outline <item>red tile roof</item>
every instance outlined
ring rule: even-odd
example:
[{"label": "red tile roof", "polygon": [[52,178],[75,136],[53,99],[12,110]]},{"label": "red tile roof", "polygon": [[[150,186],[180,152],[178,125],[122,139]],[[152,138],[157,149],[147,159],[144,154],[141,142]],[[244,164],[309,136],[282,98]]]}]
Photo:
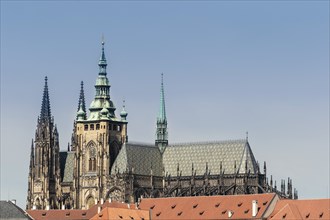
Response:
[{"label": "red tile roof", "polygon": [[[178,219],[252,219],[264,217],[264,214],[276,196],[275,194],[253,194],[255,195],[213,196],[185,197],[142,199],[139,208],[144,209],[151,209],[151,219],[169,219],[173,220]],[[257,199],[259,210],[256,217],[252,217],[252,201]]]},{"label": "red tile roof", "polygon": [[330,218],[330,199],[316,199],[314,200],[282,200],[278,201],[272,214],[270,215],[269,220],[283,220],[287,219],[312,220],[320,219],[329,220]]},{"label": "red tile roof", "polygon": [[27,210],[27,213],[31,216],[36,220],[46,220],[44,219],[51,220],[65,219],[70,220],[84,220],[92,218],[98,211],[98,207],[101,206],[102,208],[103,209],[107,207],[113,208],[113,210],[117,209],[136,209],[136,206],[133,204],[129,204],[117,202],[113,202],[109,203],[109,201],[107,201],[101,205],[100,203],[97,204],[91,207],[90,209],[86,210],[79,210],[75,209],[67,210]]},{"label": "red tile roof", "polygon": [[95,215],[90,219],[92,220],[96,220],[100,219],[109,220],[109,219],[114,220],[149,220],[149,211],[147,210],[132,209],[122,208],[111,208],[107,207],[103,209],[102,208],[101,212]]}]

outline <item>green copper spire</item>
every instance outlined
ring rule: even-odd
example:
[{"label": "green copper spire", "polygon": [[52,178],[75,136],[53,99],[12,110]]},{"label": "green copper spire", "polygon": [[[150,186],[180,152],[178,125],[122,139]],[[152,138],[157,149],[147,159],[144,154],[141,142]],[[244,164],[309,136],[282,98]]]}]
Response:
[{"label": "green copper spire", "polygon": [[102,120],[106,119],[111,120],[117,120],[115,115],[115,111],[116,109],[113,103],[110,98],[110,85],[109,81],[107,77],[106,68],[107,64],[105,56],[104,47],[104,41],[102,41],[102,50],[100,59],[98,64],[100,69],[96,82],[95,86],[96,92],[94,99],[91,104],[89,110],[90,110],[90,114],[89,115],[88,120],[97,120],[101,119],[101,111],[104,107],[108,110],[108,114],[104,115],[103,114]]},{"label": "green copper spire", "polygon": [[168,144],[168,140],[167,123],[165,107],[164,89],[163,78],[163,72],[161,75],[161,81],[160,100],[160,106],[159,113],[157,118],[157,122],[156,135],[155,145],[160,149],[161,153],[163,153],[165,149]]},{"label": "green copper spire", "polygon": [[121,118],[123,121],[127,121],[126,120],[128,114],[125,109],[125,100],[123,100],[123,107],[121,112],[120,113]]},{"label": "green copper spire", "polygon": [[165,107],[164,89],[163,80],[163,72],[161,75],[161,82],[160,99],[160,106],[159,113],[157,118],[157,122],[166,123],[167,123]]},{"label": "green copper spire", "polygon": [[77,118],[76,116],[77,121],[87,120],[86,119],[86,113],[83,109],[83,105],[81,102],[80,105],[79,109],[77,113]]},{"label": "green copper spire", "polygon": [[99,62],[99,75],[104,75],[108,74],[106,72],[107,62],[105,57],[104,48],[104,44],[105,44],[103,40],[102,41],[102,51],[101,56]]}]

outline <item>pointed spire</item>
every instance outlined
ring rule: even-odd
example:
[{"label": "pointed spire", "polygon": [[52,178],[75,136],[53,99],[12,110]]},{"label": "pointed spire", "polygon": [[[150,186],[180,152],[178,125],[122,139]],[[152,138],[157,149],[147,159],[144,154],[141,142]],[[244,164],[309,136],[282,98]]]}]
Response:
[{"label": "pointed spire", "polygon": [[48,88],[48,79],[46,75],[45,79],[45,83],[44,87],[42,103],[40,117],[39,117],[41,121],[47,121],[51,122],[51,113],[50,104]]},{"label": "pointed spire", "polygon": [[[83,112],[87,113],[86,112],[86,106],[85,102],[84,89],[84,84],[82,80],[81,82],[81,86],[79,98],[78,103],[78,107],[77,111],[81,110],[79,109],[81,108]],[[86,116],[85,114],[84,120],[86,120]]]},{"label": "pointed spire", "polygon": [[155,142],[156,146],[158,146],[162,154],[168,144],[168,140],[167,123],[165,107],[164,89],[163,78],[163,72],[161,75],[161,80],[160,99],[160,106],[159,113],[157,119],[156,139]]},{"label": "pointed spire", "polygon": [[123,108],[120,114],[122,120],[126,120],[128,114],[125,109],[125,100],[123,100]]},{"label": "pointed spire", "polygon": [[107,74],[106,71],[107,62],[105,56],[104,47],[104,43],[105,45],[104,39],[102,39],[102,49],[101,56],[99,62],[99,68],[100,70],[99,75],[105,75]]},{"label": "pointed spire", "polygon": [[100,119],[101,115],[100,114],[104,106],[104,102],[106,102],[106,107],[108,111],[109,116],[107,118],[103,118],[103,119],[112,120],[116,120],[115,111],[116,109],[113,103],[110,98],[110,85],[109,80],[107,77],[106,68],[107,64],[105,56],[104,47],[104,41],[102,41],[102,51],[100,59],[98,64],[99,68],[99,73],[97,79],[96,78],[95,89],[96,91],[94,99],[90,105],[89,111],[90,110],[89,116],[87,120],[96,120]]},{"label": "pointed spire", "polygon": [[157,119],[158,122],[163,123],[167,123],[166,115],[165,104],[164,91],[163,76],[163,72],[161,75],[161,82],[160,99],[160,106],[159,113]]}]

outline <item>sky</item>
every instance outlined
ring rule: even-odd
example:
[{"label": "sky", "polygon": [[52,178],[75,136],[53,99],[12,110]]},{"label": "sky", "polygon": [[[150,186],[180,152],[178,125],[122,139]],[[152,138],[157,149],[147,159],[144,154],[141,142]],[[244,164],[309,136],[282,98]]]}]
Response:
[{"label": "sky", "polygon": [[129,141],[153,143],[155,138],[156,119],[159,107],[160,79],[163,71],[169,138],[170,143],[240,139],[246,138],[246,132],[255,157],[260,163],[267,162],[267,175],[273,175],[279,189],[281,180],[290,177],[301,199],[318,198],[329,198],[329,1],[119,1],[2,1],[1,6],[1,125],[1,200],[16,199],[19,206],[25,208],[26,201],[31,140],[34,136],[41,104],[45,76],[47,76],[52,113],[60,135],[60,150],[65,150],[71,136],[78,103],[80,82],[84,80],[86,104],[90,104],[95,94],[94,84],[98,73],[98,61],[101,51],[101,38],[104,34],[106,56],[108,63],[108,76],[111,86],[111,98],[117,108],[117,117],[122,108],[122,100],[126,100],[126,109],[128,113],[128,133]]}]

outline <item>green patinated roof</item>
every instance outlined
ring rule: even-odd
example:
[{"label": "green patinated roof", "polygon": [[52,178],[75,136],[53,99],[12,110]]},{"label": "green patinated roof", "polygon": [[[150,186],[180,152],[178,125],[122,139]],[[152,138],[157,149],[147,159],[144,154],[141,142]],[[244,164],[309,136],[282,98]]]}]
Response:
[{"label": "green patinated roof", "polygon": [[[87,120],[103,120],[120,121],[120,120],[116,118],[115,113],[116,108],[110,98],[110,84],[108,79],[107,76],[106,68],[107,64],[105,57],[104,46],[104,42],[102,42],[102,51],[101,56],[99,62],[99,73],[95,85],[96,93],[93,101],[91,102],[89,110],[90,110],[89,116]],[[109,111],[106,115],[105,112],[101,112],[103,108],[105,108]]]},{"label": "green patinated roof", "polygon": [[151,166],[153,171],[153,175],[158,176],[162,176],[162,161],[160,152],[158,148],[153,145],[137,144],[131,143],[127,143],[122,145],[122,149],[120,151],[115,161],[111,170],[111,174],[115,174],[117,170],[121,173],[127,171],[132,167],[134,168],[133,173],[143,175],[150,175],[151,171]]},{"label": "green patinated roof", "polygon": [[73,182],[74,161],[74,152],[60,152],[60,164],[61,176],[62,182],[66,183],[67,182]]}]

